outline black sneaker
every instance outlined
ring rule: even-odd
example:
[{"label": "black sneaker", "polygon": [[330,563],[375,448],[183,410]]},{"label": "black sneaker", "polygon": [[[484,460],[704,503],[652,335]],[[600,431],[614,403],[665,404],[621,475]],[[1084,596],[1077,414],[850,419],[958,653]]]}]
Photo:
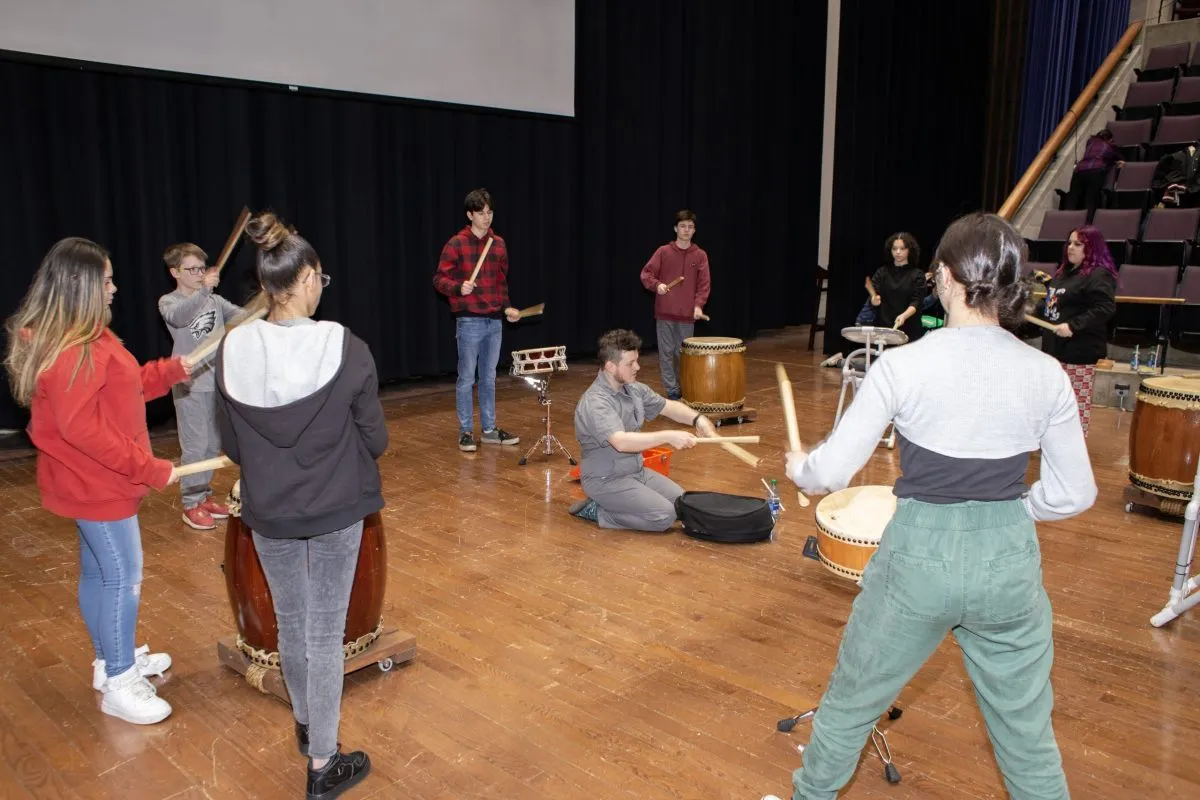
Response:
[{"label": "black sneaker", "polygon": [[515,445],[519,443],[519,437],[513,436],[501,429],[496,428],[491,431],[484,431],[481,436],[481,441],[485,443],[505,445]]},{"label": "black sneaker", "polygon": [[312,768],[310,759],[307,778],[307,800],[327,800],[337,797],[363,780],[370,772],[370,759],[362,750],[349,753],[335,753],[323,768],[317,770]]},{"label": "black sneaker", "polygon": [[460,450],[464,452],[473,452],[478,448],[471,432],[462,432],[458,444]]},{"label": "black sneaker", "polygon": [[295,732],[298,749],[301,755],[308,756],[309,744],[309,738],[308,725],[295,722]]}]

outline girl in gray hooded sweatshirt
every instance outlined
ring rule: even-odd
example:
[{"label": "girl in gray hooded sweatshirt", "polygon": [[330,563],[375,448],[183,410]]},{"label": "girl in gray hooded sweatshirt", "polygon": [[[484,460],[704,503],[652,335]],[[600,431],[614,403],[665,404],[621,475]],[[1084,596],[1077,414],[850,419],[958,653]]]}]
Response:
[{"label": "girl in gray hooded sweatshirt", "polygon": [[271,304],[267,318],[239,326],[227,335],[217,356],[216,371],[223,441],[228,456],[241,466],[242,518],[252,530],[254,543],[271,591],[278,625],[281,666],[292,704],[299,750],[309,756],[307,791],[308,800],[325,800],[339,795],[369,774],[370,762],[365,752],[340,753],[337,738],[343,677],[343,636],[365,517],[384,507],[377,459],[387,448],[388,432],[380,403],[374,361],[366,344],[340,324],[310,319],[329,280],[313,247],[269,212],[250,220],[246,232],[258,246],[257,277]]}]

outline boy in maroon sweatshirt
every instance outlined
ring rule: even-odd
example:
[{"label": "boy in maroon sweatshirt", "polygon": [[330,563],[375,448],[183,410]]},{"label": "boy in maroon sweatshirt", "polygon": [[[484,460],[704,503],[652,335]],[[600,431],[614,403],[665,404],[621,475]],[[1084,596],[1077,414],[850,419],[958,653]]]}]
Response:
[{"label": "boy in maroon sweatshirt", "polygon": [[[693,336],[695,319],[701,316],[710,293],[710,279],[707,253],[692,242],[696,227],[696,215],[687,209],[677,212],[674,228],[676,236],[675,240],[658,248],[641,271],[641,281],[647,289],[656,293],[655,306],[659,360],[661,379],[668,399],[680,400],[682,396],[678,376],[678,367],[681,345],[685,339]],[[680,276],[683,281],[668,288]]]}]

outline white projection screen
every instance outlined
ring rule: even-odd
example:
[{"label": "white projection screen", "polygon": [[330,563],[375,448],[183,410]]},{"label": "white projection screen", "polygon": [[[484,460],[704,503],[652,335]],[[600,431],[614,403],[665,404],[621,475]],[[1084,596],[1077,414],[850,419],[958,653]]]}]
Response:
[{"label": "white projection screen", "polygon": [[0,0],[0,49],[47,56],[183,73],[574,117],[575,0],[102,0]]}]

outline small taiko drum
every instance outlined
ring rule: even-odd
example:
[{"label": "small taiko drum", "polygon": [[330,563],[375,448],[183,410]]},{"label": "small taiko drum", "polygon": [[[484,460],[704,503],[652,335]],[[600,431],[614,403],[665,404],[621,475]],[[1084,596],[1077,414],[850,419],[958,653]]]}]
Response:
[{"label": "small taiko drum", "polygon": [[[238,631],[237,648],[258,666],[275,669],[279,668],[278,631],[271,593],[254,545],[251,529],[242,522],[240,515],[241,505],[239,480],[229,494],[229,516],[226,529],[224,574],[227,592]],[[349,658],[364,651],[382,633],[382,611],[386,582],[386,544],[380,513],[374,513],[365,518],[357,566],[348,607],[344,639],[344,657]]]},{"label": "small taiko drum", "polygon": [[745,372],[744,353],[746,349],[742,340],[728,337],[689,337],[681,344],[679,370],[680,386],[683,402],[702,413],[727,413],[741,411],[745,403]]},{"label": "small taiko drum", "polygon": [[878,549],[884,530],[895,512],[896,499],[890,486],[869,485],[848,488],[829,494],[817,504],[815,513],[818,530],[818,558],[825,567],[839,576],[857,581],[861,579],[868,562]]},{"label": "small taiko drum", "polygon": [[1179,376],[1163,376],[1144,379],[1137,394],[1129,437],[1129,480],[1134,487],[1161,497],[1186,502],[1190,500],[1197,471],[1197,459],[1200,454],[1200,380]]}]

